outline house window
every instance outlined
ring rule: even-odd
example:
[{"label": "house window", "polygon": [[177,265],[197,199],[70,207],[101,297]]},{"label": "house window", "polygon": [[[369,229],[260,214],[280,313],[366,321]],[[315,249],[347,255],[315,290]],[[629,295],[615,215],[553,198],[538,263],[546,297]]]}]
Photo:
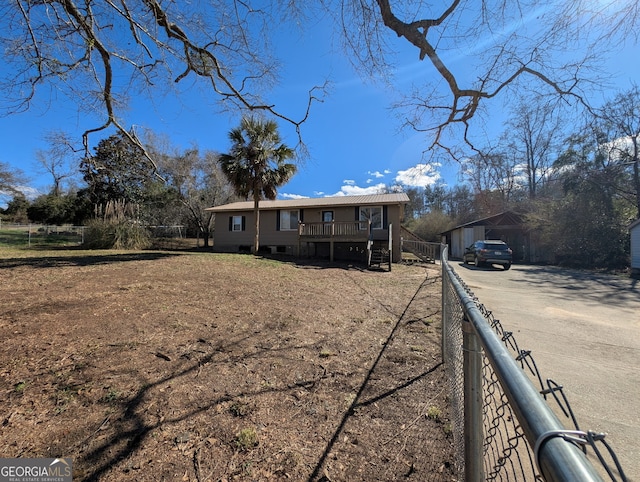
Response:
[{"label": "house window", "polygon": [[297,230],[299,221],[299,210],[280,210],[280,230]]},{"label": "house window", "polygon": [[[359,211],[359,220],[362,221],[371,220],[371,229],[382,229],[382,207],[376,206],[378,207],[361,207]],[[365,225],[361,225],[361,229],[366,229]]]},{"label": "house window", "polygon": [[245,216],[232,216],[230,219],[230,225],[231,231],[236,232],[244,231],[245,224],[244,217]]}]

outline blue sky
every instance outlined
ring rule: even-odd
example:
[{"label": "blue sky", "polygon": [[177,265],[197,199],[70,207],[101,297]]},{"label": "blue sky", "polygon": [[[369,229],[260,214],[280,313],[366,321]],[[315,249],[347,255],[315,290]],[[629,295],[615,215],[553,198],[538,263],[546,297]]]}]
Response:
[{"label": "blue sky", "polygon": [[[277,41],[277,47],[283,59],[282,82],[269,97],[283,113],[295,119],[303,115],[309,89],[328,78],[331,82],[330,92],[323,102],[314,104],[309,120],[302,126],[302,134],[310,155],[302,164],[293,179],[279,190],[280,197],[307,197],[375,192],[380,186],[395,184],[425,186],[440,178],[450,185],[457,183],[457,167],[451,164],[435,165],[425,164],[422,154],[430,140],[426,135],[410,131],[399,132],[399,122],[391,104],[402,90],[409,87],[411,79],[435,75],[429,63],[417,61],[417,52],[404,44],[402,39],[395,40],[400,53],[397,68],[399,73],[394,90],[382,84],[361,81],[337,45],[329,26],[319,23],[312,31],[281,33]],[[229,147],[227,132],[239,124],[239,114],[222,113],[200,84],[188,79],[180,84],[181,94],[157,98],[152,102],[142,98],[135,99],[126,115],[125,125],[149,128],[157,133],[166,135],[174,146],[184,148],[196,145],[202,150],[225,151]],[[46,133],[55,130],[64,130],[79,137],[84,130],[100,124],[101,120],[79,113],[77,106],[55,92],[42,89],[37,102],[30,111],[0,119],[0,160],[25,171],[31,178],[29,185],[43,193],[52,182],[47,175],[38,174],[34,156],[37,150],[48,148],[43,138]],[[611,58],[606,69],[613,73],[618,87],[624,89],[640,79],[635,45],[629,45]],[[496,136],[502,132],[503,109],[501,103],[494,103],[484,120],[478,119],[478,128]],[[280,122],[285,141],[291,146],[298,141],[292,128]],[[463,64],[474,52],[461,52],[457,61]],[[98,133],[92,137],[92,145],[109,134]]]}]

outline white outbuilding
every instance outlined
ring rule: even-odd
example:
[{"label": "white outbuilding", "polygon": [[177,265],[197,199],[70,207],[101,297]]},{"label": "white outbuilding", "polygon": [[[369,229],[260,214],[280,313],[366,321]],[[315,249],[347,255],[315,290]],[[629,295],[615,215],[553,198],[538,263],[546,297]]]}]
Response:
[{"label": "white outbuilding", "polygon": [[630,238],[631,269],[631,275],[634,276],[640,277],[640,218],[633,223],[629,226]]}]

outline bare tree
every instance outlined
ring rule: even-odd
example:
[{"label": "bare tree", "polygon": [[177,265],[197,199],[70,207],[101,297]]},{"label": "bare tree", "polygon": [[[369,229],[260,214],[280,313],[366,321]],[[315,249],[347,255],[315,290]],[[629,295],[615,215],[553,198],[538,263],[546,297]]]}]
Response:
[{"label": "bare tree", "polygon": [[103,116],[103,122],[86,130],[83,136],[85,155],[89,155],[88,136],[113,126],[132,142],[144,149],[134,130],[127,129],[121,116],[130,96],[144,94],[151,98],[166,95],[172,84],[183,82],[188,78],[204,80],[215,98],[236,108],[265,111],[289,122],[298,129],[308,116],[315,89],[311,89],[306,108],[299,120],[295,120],[264,99],[263,94],[277,79],[277,62],[271,54],[269,28],[280,23],[289,2],[263,3],[257,8],[251,1],[221,0],[194,3],[177,0],[7,0],[0,8],[4,34],[2,38],[6,61],[13,67],[0,84],[7,97],[4,108],[10,113],[26,110],[35,99],[37,90],[43,86],[55,87],[85,109]]},{"label": "bare tree", "polygon": [[0,196],[11,196],[19,194],[22,194],[19,189],[20,185],[25,182],[24,174],[19,170],[14,168],[8,164],[0,161]]},{"label": "bare tree", "polygon": [[55,196],[61,196],[62,182],[66,179],[73,178],[78,172],[78,166],[80,159],[74,159],[77,152],[73,145],[72,137],[67,133],[60,131],[51,131],[44,136],[49,146],[48,150],[36,150],[36,161],[44,171],[52,177],[53,183],[52,194]]},{"label": "bare tree", "polygon": [[501,202],[502,208],[506,207],[512,200],[514,193],[519,189],[518,176],[519,167],[516,160],[507,156],[501,152],[498,151],[485,154],[479,154],[468,159],[464,165],[464,175],[473,188],[477,196],[482,193],[487,193],[491,192],[495,193]]},{"label": "bare tree", "polygon": [[[87,110],[103,113],[103,122],[84,131],[86,155],[89,134],[112,127],[142,147],[134,131],[126,128],[122,115],[129,96],[162,97],[173,86],[188,79],[204,80],[214,98],[231,107],[259,111],[286,120],[298,129],[307,118],[316,90],[312,88],[296,120],[265,99],[265,89],[278,81],[277,60],[273,58],[270,35],[288,21],[304,27],[315,20],[303,16],[316,8],[312,2],[235,0],[211,0],[205,3],[173,0],[7,0],[0,5],[3,52],[11,74],[0,84],[6,97],[5,111],[15,112],[29,108],[41,86],[56,88]],[[413,0],[323,0],[324,12],[335,12],[352,60],[369,76],[387,76],[392,70],[393,54],[404,47],[393,38],[393,33],[417,51],[417,59],[428,61],[429,69],[419,76],[425,80],[400,104],[408,109],[406,124],[418,130],[434,132],[433,145],[442,145],[444,131],[461,126],[465,140],[472,144],[467,132],[470,120],[481,112],[487,101],[511,92],[529,91],[534,95],[551,95],[584,104],[589,84],[598,80],[588,68],[598,61],[595,55],[637,31],[639,5],[637,1],[599,2],[588,0],[540,3],[536,0],[450,0],[444,3]]]},{"label": "bare tree", "polygon": [[235,199],[233,188],[227,181],[218,164],[219,153],[209,151],[201,154],[196,147],[175,155],[165,155],[158,156],[162,176],[167,180],[167,185],[176,192],[178,201],[184,209],[187,218],[196,228],[204,243],[204,247],[208,247],[211,231],[213,227],[214,213],[206,211],[207,208],[227,203]]},{"label": "bare tree", "polygon": [[530,199],[535,198],[539,187],[547,180],[552,168],[553,163],[559,154],[560,140],[562,136],[561,123],[556,111],[549,104],[537,105],[531,103],[521,102],[513,111],[508,124],[508,129],[503,135],[501,141],[509,156],[513,158],[515,163],[519,164],[524,178]]},{"label": "bare tree", "polygon": [[[473,147],[468,129],[470,120],[481,112],[484,105],[492,99],[501,97],[506,101],[512,95],[552,96],[557,99],[587,105],[587,93],[590,85],[599,83],[596,69],[601,55],[624,38],[635,34],[640,8],[635,0],[610,3],[576,0],[569,2],[539,2],[535,0],[452,0],[445,2],[374,0],[343,0],[340,18],[347,48],[353,53],[354,62],[369,75],[393,71],[391,52],[403,48],[383,31],[385,27],[417,50],[418,58],[429,64],[420,77],[425,82],[418,84],[398,105],[407,111],[406,126],[433,133],[432,146],[443,147],[456,157],[458,153],[442,142],[445,132],[461,128],[465,140]],[[396,83],[408,81],[399,76]]]},{"label": "bare tree", "polygon": [[620,93],[613,99],[605,104],[599,111],[596,123],[600,136],[599,150],[613,165],[618,166],[625,170],[631,169],[631,190],[627,189],[625,194],[632,199],[637,211],[636,215],[640,218],[640,88],[636,84],[626,92]]}]

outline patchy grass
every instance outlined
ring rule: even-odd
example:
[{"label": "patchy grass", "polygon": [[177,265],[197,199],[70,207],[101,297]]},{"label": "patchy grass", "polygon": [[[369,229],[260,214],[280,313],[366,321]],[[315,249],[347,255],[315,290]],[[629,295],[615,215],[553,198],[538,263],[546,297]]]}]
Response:
[{"label": "patchy grass", "polygon": [[49,228],[35,226],[23,226],[0,229],[0,245],[14,249],[19,248],[48,248],[78,246],[82,241],[82,234],[81,230],[75,229],[74,230],[55,227]]},{"label": "patchy grass", "polygon": [[236,448],[242,452],[248,451],[254,448],[258,445],[258,436],[255,428],[242,428],[236,436],[235,443]]},{"label": "patchy grass", "polygon": [[[307,264],[242,255],[156,251],[17,250],[0,247],[0,390],[4,394],[0,451],[5,457],[73,457],[74,480],[143,481],[168,480],[330,480],[334,481],[409,480],[455,481],[443,366],[440,362],[440,282],[437,266],[394,266],[391,272],[368,271],[351,265]],[[422,320],[429,314],[429,330]]]}]

